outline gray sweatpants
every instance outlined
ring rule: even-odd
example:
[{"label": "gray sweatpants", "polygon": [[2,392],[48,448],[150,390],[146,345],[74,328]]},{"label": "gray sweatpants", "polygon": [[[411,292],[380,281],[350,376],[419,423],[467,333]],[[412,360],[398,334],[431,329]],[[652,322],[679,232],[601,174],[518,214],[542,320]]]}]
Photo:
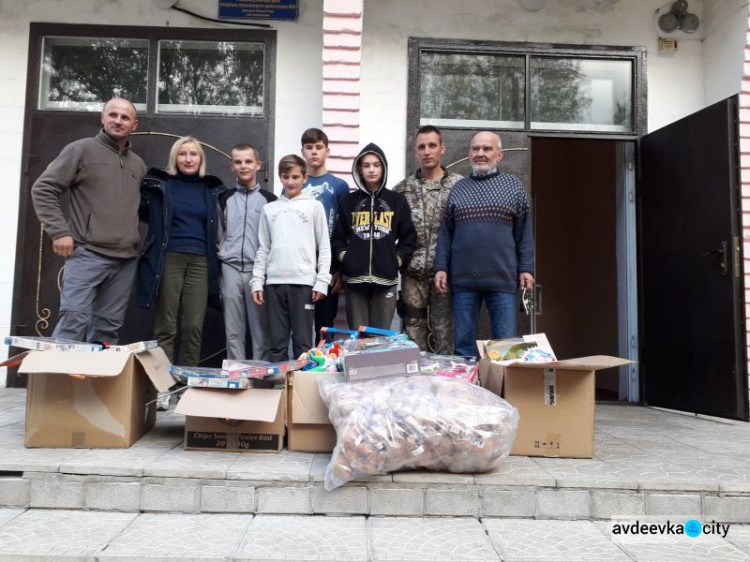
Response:
[{"label": "gray sweatpants", "polygon": [[62,282],[59,320],[52,335],[54,337],[80,341],[104,341],[116,345],[119,341],[119,330],[123,323],[128,304],[137,267],[137,258],[114,258],[93,252],[82,246],[77,246],[72,255],[66,259]]},{"label": "gray sweatpants", "polygon": [[241,272],[229,265],[222,264],[221,290],[224,309],[227,355],[227,359],[250,359],[246,352],[246,335],[248,325],[252,344],[252,360],[269,361],[269,339],[267,306],[259,306],[254,303],[250,283],[253,271]]}]

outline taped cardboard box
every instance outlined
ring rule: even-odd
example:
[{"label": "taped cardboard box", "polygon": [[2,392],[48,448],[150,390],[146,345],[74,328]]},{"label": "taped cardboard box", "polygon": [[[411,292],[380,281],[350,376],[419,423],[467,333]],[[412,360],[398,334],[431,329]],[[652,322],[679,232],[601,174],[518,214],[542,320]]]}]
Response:
[{"label": "taped cardboard box", "polygon": [[28,375],[25,439],[25,447],[100,448],[125,448],[130,446],[153,426],[156,418],[155,394],[168,390],[175,382],[169,371],[170,363],[162,350],[158,348],[136,354],[126,351],[108,350],[97,352],[59,351],[31,351],[24,357],[18,371]]},{"label": "taped cardboard box", "polygon": [[525,363],[515,363],[504,366],[504,398],[519,410],[520,418],[519,424],[511,454],[516,455],[573,458],[592,458],[594,453],[595,395],[595,371],[627,364],[632,361],[608,356],[592,356],[539,364]]},{"label": "taped cardboard box", "polygon": [[332,452],[336,444],[336,432],[330,421],[327,407],[320,396],[317,382],[319,377],[341,378],[340,374],[329,373],[305,372],[295,371],[287,374],[286,390],[287,400],[287,448],[292,451],[313,452]]},{"label": "taped cardboard box", "polygon": [[254,389],[240,390],[197,388],[189,388],[183,395],[174,412],[185,415],[184,448],[194,450],[215,450],[241,452],[279,452],[283,447],[285,428],[285,414],[284,389]]}]

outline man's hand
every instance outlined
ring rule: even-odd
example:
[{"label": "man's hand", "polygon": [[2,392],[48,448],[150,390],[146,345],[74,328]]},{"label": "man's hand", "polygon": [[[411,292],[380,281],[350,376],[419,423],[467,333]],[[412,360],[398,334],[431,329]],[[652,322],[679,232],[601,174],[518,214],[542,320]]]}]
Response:
[{"label": "man's hand", "polygon": [[521,289],[525,288],[528,290],[532,290],[534,286],[535,281],[533,275],[527,272],[522,272],[524,273],[519,274],[519,281]]},{"label": "man's hand", "polygon": [[74,239],[70,236],[64,236],[53,241],[53,251],[58,255],[64,257],[68,257],[73,253],[74,247]]},{"label": "man's hand", "polygon": [[325,294],[317,291],[312,291],[312,302],[315,303],[321,300],[325,297]]},{"label": "man's hand", "polygon": [[253,301],[259,306],[264,304],[264,292],[260,290],[257,290],[252,292]]},{"label": "man's hand", "polygon": [[437,291],[441,294],[447,293],[448,288],[447,275],[447,271],[437,271],[434,278],[435,287]]},{"label": "man's hand", "polygon": [[337,270],[337,272],[333,274],[332,279],[329,285],[330,287],[329,294],[338,294],[342,290],[343,286],[343,280],[341,272]]}]

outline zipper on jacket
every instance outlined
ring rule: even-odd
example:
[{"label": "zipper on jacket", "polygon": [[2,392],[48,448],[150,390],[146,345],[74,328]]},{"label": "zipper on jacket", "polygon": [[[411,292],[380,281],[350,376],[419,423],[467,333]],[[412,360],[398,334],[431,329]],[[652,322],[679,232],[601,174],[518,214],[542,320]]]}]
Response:
[{"label": "zipper on jacket", "polygon": [[372,281],[372,271],[373,249],[374,223],[374,206],[375,196],[374,193],[371,197],[371,206],[370,229],[369,252],[369,273],[370,281]]},{"label": "zipper on jacket", "polygon": [[122,157],[122,155],[121,154],[117,156],[119,156],[119,160],[121,168],[121,169],[124,168],[124,163]]},{"label": "zipper on jacket", "polygon": [[247,215],[248,201],[249,197],[246,191],[244,194],[244,212],[243,229],[241,249],[241,255],[240,253],[241,261],[241,271],[244,272],[244,248],[246,236],[247,220]]}]

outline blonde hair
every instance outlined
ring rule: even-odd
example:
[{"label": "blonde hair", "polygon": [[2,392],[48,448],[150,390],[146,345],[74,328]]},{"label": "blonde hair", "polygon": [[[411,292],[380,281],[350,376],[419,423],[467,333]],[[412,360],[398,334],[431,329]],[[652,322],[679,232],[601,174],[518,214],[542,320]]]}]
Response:
[{"label": "blonde hair", "polygon": [[198,173],[199,177],[204,177],[206,172],[206,164],[205,153],[199,141],[195,138],[191,136],[185,136],[178,139],[173,145],[170,151],[168,164],[166,170],[168,174],[173,176],[177,174],[178,170],[177,163],[177,157],[180,150],[185,144],[192,143],[196,146],[197,151],[201,159]]}]

